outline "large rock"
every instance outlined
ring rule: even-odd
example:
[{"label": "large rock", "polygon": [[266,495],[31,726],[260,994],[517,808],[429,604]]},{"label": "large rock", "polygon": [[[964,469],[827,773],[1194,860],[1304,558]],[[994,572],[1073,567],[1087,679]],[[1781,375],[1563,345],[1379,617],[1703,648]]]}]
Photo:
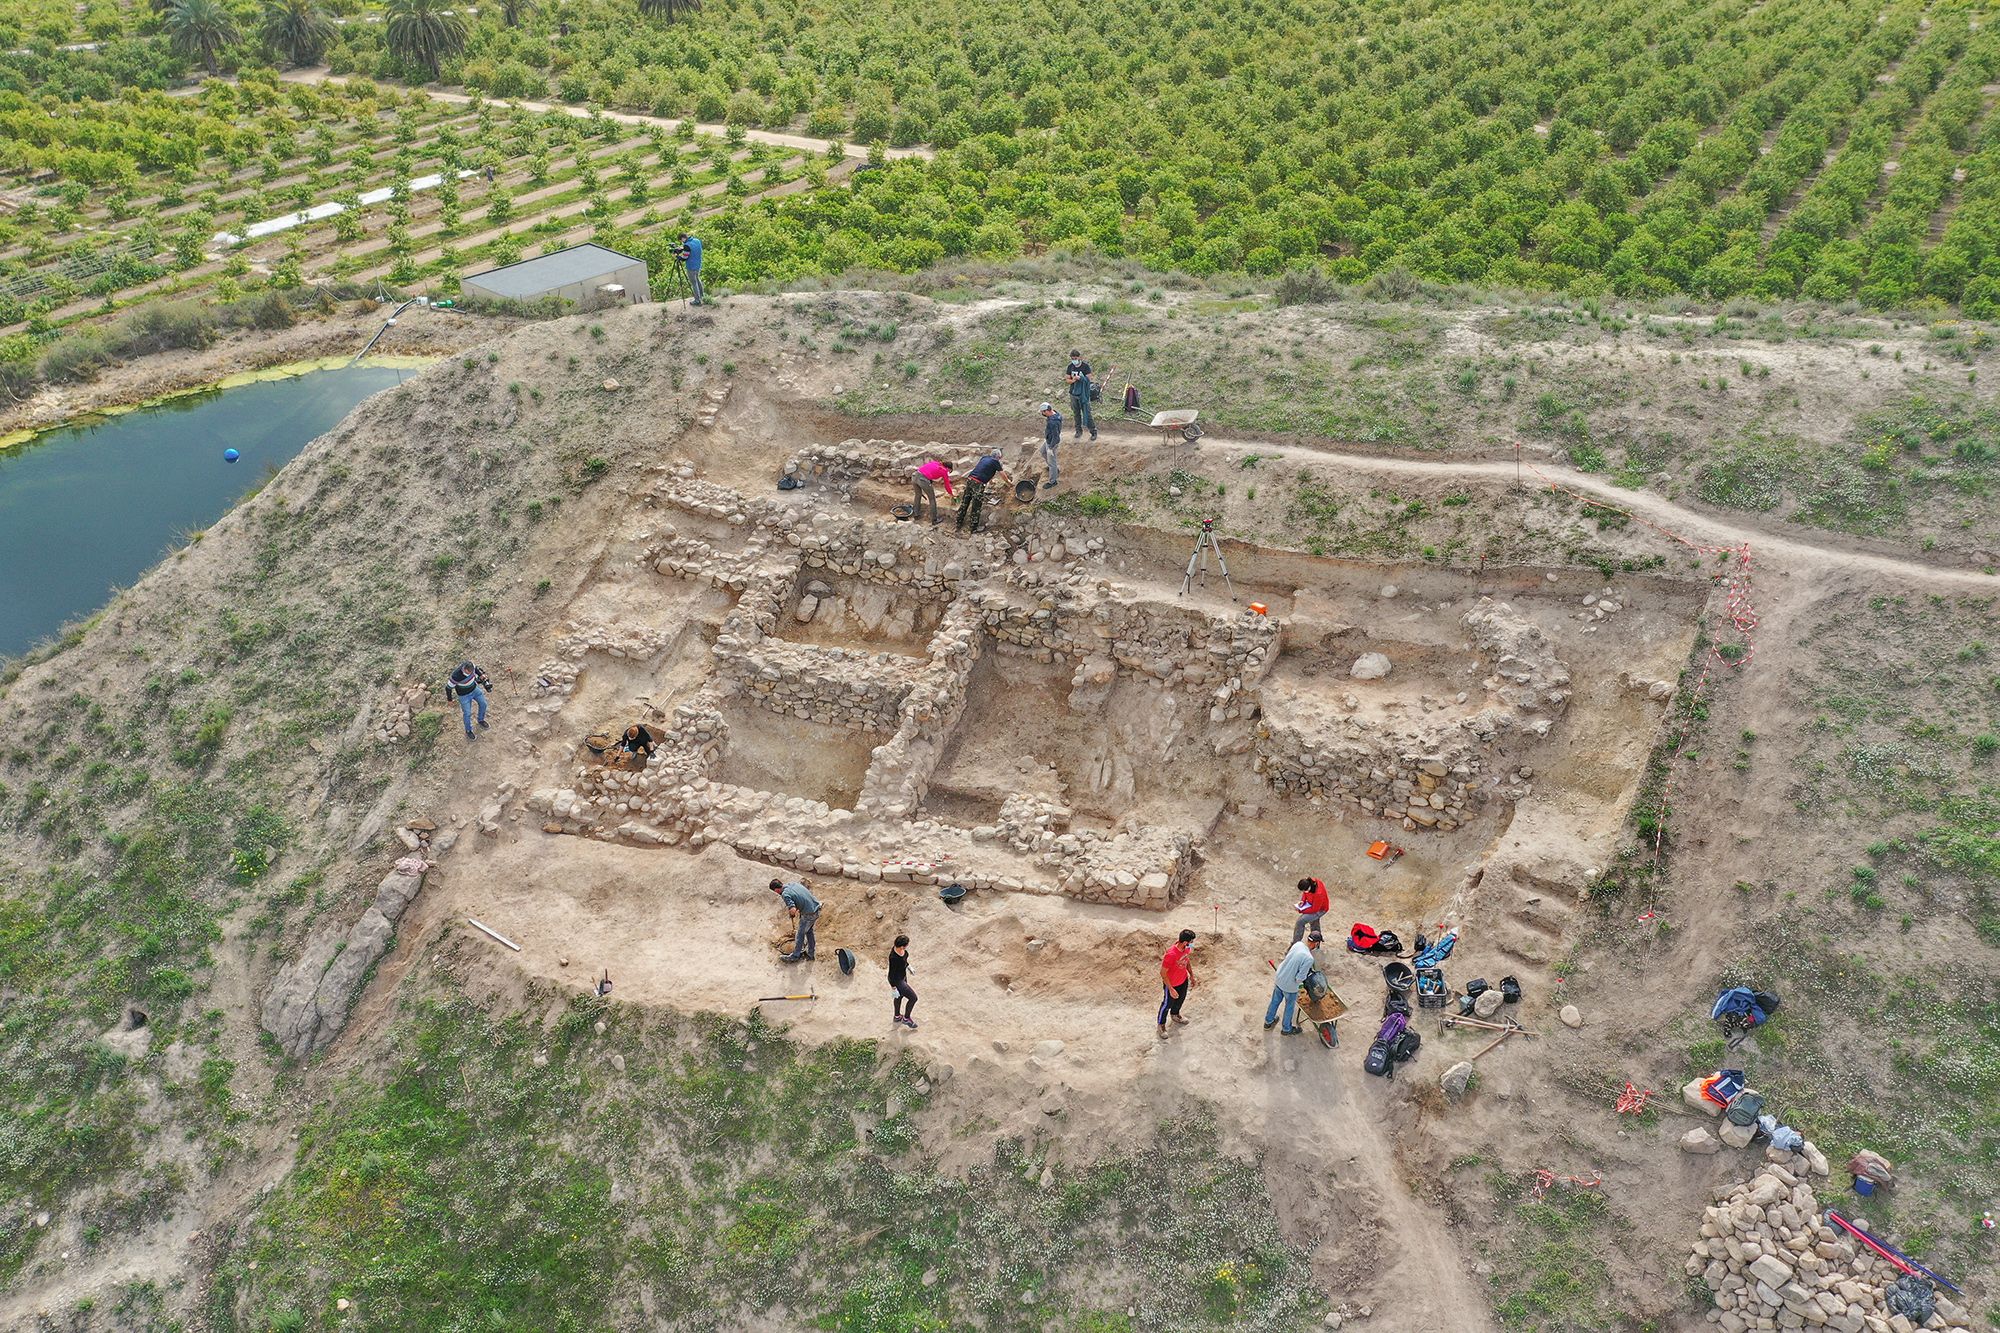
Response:
[{"label": "large rock", "polygon": [[1386,655],[1378,652],[1371,652],[1360,655],[1350,668],[1350,675],[1356,680],[1374,680],[1381,679],[1389,675],[1393,668],[1391,661]]},{"label": "large rock", "polygon": [[1792,1267],[1774,1256],[1766,1254],[1760,1256],[1749,1264],[1747,1270],[1750,1277],[1776,1291],[1792,1281],[1794,1273]]},{"label": "large rock", "polygon": [[1564,1005],[1558,1015],[1560,1021],[1567,1027],[1574,1029],[1581,1028],[1583,1020],[1578,1009],[1573,1005]]},{"label": "large rock", "polygon": [[1498,1012],[1503,1002],[1500,991],[1489,989],[1479,995],[1475,1001],[1474,1008],[1475,1015],[1483,1019],[1492,1017]]},{"label": "large rock", "polygon": [[296,960],[279,971],[260,1011],[262,1025],[292,1058],[303,1058],[327,1045],[340,1030],[367,974],[394,938],[395,924],[422,886],[423,875],[396,872],[383,877],[373,903],[350,928],[326,928],[312,936]]},{"label": "large rock", "polygon": [[1680,1141],[1680,1147],[1684,1152],[1700,1155],[1711,1155],[1719,1151],[1721,1146],[1714,1136],[1706,1128],[1697,1128],[1687,1132]]},{"label": "large rock", "polygon": [[1476,1067],[1469,1061],[1460,1061],[1451,1066],[1440,1078],[1440,1085],[1447,1094],[1453,1097],[1464,1096]]},{"label": "large rock", "polygon": [[1721,1142],[1730,1147],[1738,1149],[1748,1148],[1754,1140],[1757,1132],[1755,1125],[1737,1125],[1725,1119],[1717,1126],[1716,1133]]},{"label": "large rock", "polygon": [[1701,1092],[1702,1079],[1696,1078],[1683,1085],[1682,1091],[1685,1104],[1692,1108],[1702,1110],[1711,1116],[1719,1116],[1723,1110]]}]

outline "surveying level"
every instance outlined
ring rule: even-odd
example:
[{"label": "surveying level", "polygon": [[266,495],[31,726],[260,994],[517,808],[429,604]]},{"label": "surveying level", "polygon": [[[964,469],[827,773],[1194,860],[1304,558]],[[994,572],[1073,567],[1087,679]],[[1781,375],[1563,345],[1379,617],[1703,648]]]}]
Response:
[{"label": "surveying level", "polygon": [[1184,596],[1190,592],[1198,574],[1204,589],[1207,585],[1208,567],[1208,554],[1212,552],[1232,602],[1237,599],[1224,556],[1214,529],[1216,520],[1212,518],[1202,518],[1194,550],[1188,562],[1179,592]]}]

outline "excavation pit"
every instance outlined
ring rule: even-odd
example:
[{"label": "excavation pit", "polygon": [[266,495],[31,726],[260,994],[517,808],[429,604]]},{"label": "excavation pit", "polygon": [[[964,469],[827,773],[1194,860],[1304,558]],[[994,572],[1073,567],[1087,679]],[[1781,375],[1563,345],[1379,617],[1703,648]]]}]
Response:
[{"label": "excavation pit", "polygon": [[[1700,591],[1666,581],[1628,580],[1611,614],[1585,573],[1381,566],[1230,545],[1238,601],[1217,580],[1182,597],[1183,534],[1114,527],[1101,536],[1040,512],[989,538],[956,537],[877,513],[875,490],[898,487],[925,448],[827,447],[806,500],[757,498],[688,477],[660,483],[654,502],[692,521],[664,524],[637,563],[686,589],[657,599],[700,621],[679,643],[639,639],[643,672],[603,670],[583,683],[590,722],[622,715],[602,690],[629,683],[630,703],[659,710],[666,739],[654,771],[634,777],[577,770],[529,800],[549,829],[653,845],[726,843],[739,854],[822,876],[1056,893],[1094,903],[1164,909],[1193,895],[1223,902],[1255,883],[1283,896],[1302,875],[1327,878],[1355,919],[1434,916],[1500,857],[1523,882],[1588,876],[1594,858],[1566,842],[1570,833],[1600,846],[1620,828],[1691,640]],[[1378,840],[1405,850],[1386,862],[1366,855]]]},{"label": "excavation pit", "polygon": [[988,653],[975,668],[968,684],[965,714],[948,743],[933,778],[925,810],[944,816],[949,801],[996,811],[1011,793],[1037,797],[1069,809],[1071,827],[1115,828],[1160,825],[1206,830],[1233,790],[1246,785],[1239,763],[1217,760],[1210,748],[1205,709],[1154,681],[1119,679],[1085,711],[1072,707],[1074,666],[1066,660],[1046,665],[1019,656]]},{"label": "excavation pit", "polygon": [[912,590],[867,582],[826,571],[802,570],[780,612],[774,629],[778,636],[793,642],[920,657],[925,654],[930,638],[942,621],[949,600],[924,597]]},{"label": "excavation pit", "polygon": [[751,704],[725,704],[720,710],[728,735],[720,748],[714,779],[721,783],[821,802],[835,809],[851,809],[858,798],[874,747],[886,738],[782,715]]}]

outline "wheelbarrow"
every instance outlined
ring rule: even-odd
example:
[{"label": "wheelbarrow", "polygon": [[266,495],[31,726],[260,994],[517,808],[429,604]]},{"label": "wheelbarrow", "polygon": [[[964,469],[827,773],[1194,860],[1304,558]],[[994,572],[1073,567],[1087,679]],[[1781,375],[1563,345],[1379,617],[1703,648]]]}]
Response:
[{"label": "wheelbarrow", "polygon": [[1186,443],[1193,444],[1206,433],[1198,423],[1198,411],[1189,409],[1175,409],[1156,413],[1147,424],[1150,429],[1158,430],[1164,435],[1178,434]]},{"label": "wheelbarrow", "polygon": [[[1297,1012],[1300,1022],[1312,1024],[1322,1045],[1330,1050],[1338,1046],[1337,1021],[1348,1011],[1345,1003],[1329,985],[1324,987],[1324,995],[1318,996],[1313,995],[1311,985],[1301,986],[1297,1001]],[[1276,959],[1267,959],[1267,964],[1275,971],[1277,967]]]},{"label": "wheelbarrow", "polygon": [[1337,994],[1329,988],[1324,997],[1316,998],[1303,989],[1300,993],[1298,1011],[1301,1021],[1311,1023],[1317,1030],[1317,1034],[1323,1046],[1330,1049],[1338,1047],[1337,1021],[1347,1011],[1347,1007]]}]

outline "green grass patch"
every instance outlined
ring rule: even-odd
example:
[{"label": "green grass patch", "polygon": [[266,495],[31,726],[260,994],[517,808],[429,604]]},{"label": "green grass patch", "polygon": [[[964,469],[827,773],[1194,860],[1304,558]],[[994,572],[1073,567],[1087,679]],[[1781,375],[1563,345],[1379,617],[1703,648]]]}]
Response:
[{"label": "green grass patch", "polygon": [[250,1325],[320,1324],[342,1298],[380,1327],[590,1329],[634,1319],[641,1304],[675,1327],[745,1303],[790,1326],[877,1333],[956,1329],[1302,1328],[1324,1310],[1303,1255],[1282,1241],[1258,1165],[1223,1153],[1215,1126],[1197,1114],[1162,1125],[1158,1137],[1077,1168],[1055,1163],[1039,1144],[1005,1139],[967,1177],[941,1174],[914,1151],[931,1088],[919,1064],[858,1041],[805,1048],[761,1019],[647,1017],[578,998],[550,1026],[492,1017],[442,983],[405,999],[387,1068],[343,1082],[306,1122],[295,1172],[239,1234],[217,1277],[216,1309],[248,1309]]}]

